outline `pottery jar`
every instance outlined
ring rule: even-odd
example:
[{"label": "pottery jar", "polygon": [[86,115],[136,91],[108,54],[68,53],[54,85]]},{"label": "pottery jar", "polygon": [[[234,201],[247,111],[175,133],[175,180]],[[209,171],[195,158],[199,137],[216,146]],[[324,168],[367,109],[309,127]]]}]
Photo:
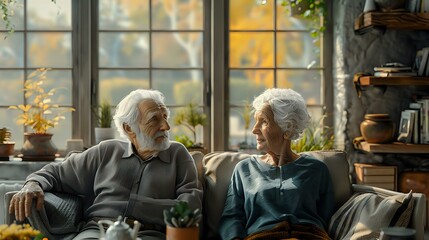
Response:
[{"label": "pottery jar", "polygon": [[392,142],[394,137],[395,131],[395,124],[390,118],[388,114],[366,114],[365,119],[360,125],[361,133],[366,142],[371,143],[387,143]]}]

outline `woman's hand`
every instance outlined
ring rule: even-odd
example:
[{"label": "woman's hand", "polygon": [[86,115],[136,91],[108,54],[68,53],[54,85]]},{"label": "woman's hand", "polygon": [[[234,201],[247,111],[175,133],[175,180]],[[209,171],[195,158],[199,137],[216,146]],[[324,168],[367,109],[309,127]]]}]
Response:
[{"label": "woman's hand", "polygon": [[15,217],[18,221],[22,221],[31,215],[32,203],[33,199],[36,199],[36,209],[39,210],[43,207],[44,201],[44,193],[41,187],[38,182],[32,181],[28,181],[23,187],[23,188],[12,197],[9,207],[9,214],[15,213]]}]

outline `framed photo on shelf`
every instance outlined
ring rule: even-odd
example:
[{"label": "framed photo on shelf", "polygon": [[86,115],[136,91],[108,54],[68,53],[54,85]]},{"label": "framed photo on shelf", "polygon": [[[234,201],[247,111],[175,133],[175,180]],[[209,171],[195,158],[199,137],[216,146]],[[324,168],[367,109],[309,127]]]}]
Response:
[{"label": "framed photo on shelf", "polygon": [[412,141],[413,126],[414,124],[415,112],[410,110],[406,110],[402,111],[401,116],[399,127],[398,141],[400,142],[407,143],[411,143]]}]

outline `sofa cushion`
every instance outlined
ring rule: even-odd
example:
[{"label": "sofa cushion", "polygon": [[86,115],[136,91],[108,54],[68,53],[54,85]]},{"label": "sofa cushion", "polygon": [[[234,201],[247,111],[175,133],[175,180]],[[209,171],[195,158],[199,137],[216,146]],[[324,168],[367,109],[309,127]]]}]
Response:
[{"label": "sofa cushion", "polygon": [[218,239],[218,231],[219,222],[224,206],[228,186],[229,186],[232,173],[237,163],[242,160],[249,157],[250,154],[233,152],[215,152],[205,155],[203,161],[203,166],[205,171],[204,176],[204,201],[203,210],[204,220],[203,224],[204,228],[204,234],[203,239]]},{"label": "sofa cushion", "polygon": [[335,239],[378,239],[382,227],[394,226],[403,227],[407,227],[410,220],[413,209],[413,200],[411,192],[407,194],[397,194],[392,196],[388,196],[372,193],[357,193],[350,198],[332,217],[329,224],[329,235]]}]

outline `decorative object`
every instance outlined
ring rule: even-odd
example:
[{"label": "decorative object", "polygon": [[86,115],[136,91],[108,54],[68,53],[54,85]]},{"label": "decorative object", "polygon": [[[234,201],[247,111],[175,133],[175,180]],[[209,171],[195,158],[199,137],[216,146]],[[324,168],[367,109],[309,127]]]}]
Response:
[{"label": "decorative object", "polygon": [[0,160],[10,160],[10,156],[13,155],[14,151],[14,147],[15,143],[10,141],[9,141],[11,137],[11,133],[9,129],[5,128],[1,128],[0,131]]},{"label": "decorative object", "polygon": [[326,30],[326,6],[324,0],[283,0],[281,5],[286,7],[286,12],[289,12],[292,16],[296,15],[300,16],[309,21],[309,27],[310,33],[313,38],[319,38],[322,33]]},{"label": "decorative object", "polygon": [[193,139],[191,139],[185,135],[178,135],[175,139],[183,144],[189,148],[204,148],[203,143],[196,143],[196,129],[198,125],[205,126],[207,119],[207,115],[197,109],[197,105],[193,103],[189,103],[186,108],[176,114],[174,118],[174,123],[177,125],[183,125],[192,132]]},{"label": "decorative object", "polygon": [[95,140],[96,144],[100,143],[101,141],[115,138],[115,129],[111,128],[112,116],[111,107],[112,107],[110,103],[105,100],[101,103],[99,111],[96,111],[97,125],[97,126],[99,126],[94,129],[95,136]]},{"label": "decorative object", "polygon": [[366,142],[371,143],[387,143],[392,142],[395,132],[395,124],[390,118],[388,114],[365,114],[365,119],[360,125],[360,130],[362,135]]},{"label": "decorative object", "polygon": [[33,228],[28,224],[25,224],[21,225],[13,223],[13,224],[8,225],[4,224],[0,225],[0,240],[31,240],[29,239],[38,240],[47,240],[47,238],[44,238],[42,234],[37,230]]},{"label": "decorative object", "polygon": [[386,12],[396,11],[401,10],[405,11],[406,5],[407,0],[374,0],[377,5],[381,11]]},{"label": "decorative object", "polygon": [[[122,220],[122,216],[119,216],[117,221],[113,222],[109,220],[102,220],[98,221],[99,228],[100,232],[100,239],[107,240],[138,240],[137,235],[141,224],[137,221],[134,221],[134,225],[133,229],[129,229],[131,228],[123,221]],[[109,225],[109,227],[105,233],[103,224],[105,224]]]},{"label": "decorative object", "polygon": [[167,209],[163,211],[164,217],[164,221],[167,225],[166,234],[166,240],[198,240],[199,236],[199,231],[198,224],[202,217],[200,209],[196,209],[195,211],[191,211],[187,203],[188,202],[180,201],[168,210]]},{"label": "decorative object", "polygon": [[57,92],[58,88],[53,88],[47,91],[43,88],[45,83],[47,72],[52,69],[40,68],[30,74],[24,84],[25,99],[32,101],[33,104],[10,106],[9,109],[19,110],[23,112],[18,117],[17,124],[31,127],[34,133],[24,133],[25,141],[21,151],[23,160],[53,160],[56,156],[57,149],[51,140],[52,135],[46,131],[58,125],[59,121],[65,119],[64,113],[73,111],[76,109],[69,107],[61,107],[57,104],[53,104],[51,100],[52,96]]},{"label": "decorative object", "polygon": [[296,153],[307,151],[328,150],[333,148],[335,142],[333,132],[331,128],[323,125],[323,121],[328,116],[324,115],[316,122],[314,122],[308,127],[304,130],[301,136],[298,140],[292,142],[291,147]]}]

